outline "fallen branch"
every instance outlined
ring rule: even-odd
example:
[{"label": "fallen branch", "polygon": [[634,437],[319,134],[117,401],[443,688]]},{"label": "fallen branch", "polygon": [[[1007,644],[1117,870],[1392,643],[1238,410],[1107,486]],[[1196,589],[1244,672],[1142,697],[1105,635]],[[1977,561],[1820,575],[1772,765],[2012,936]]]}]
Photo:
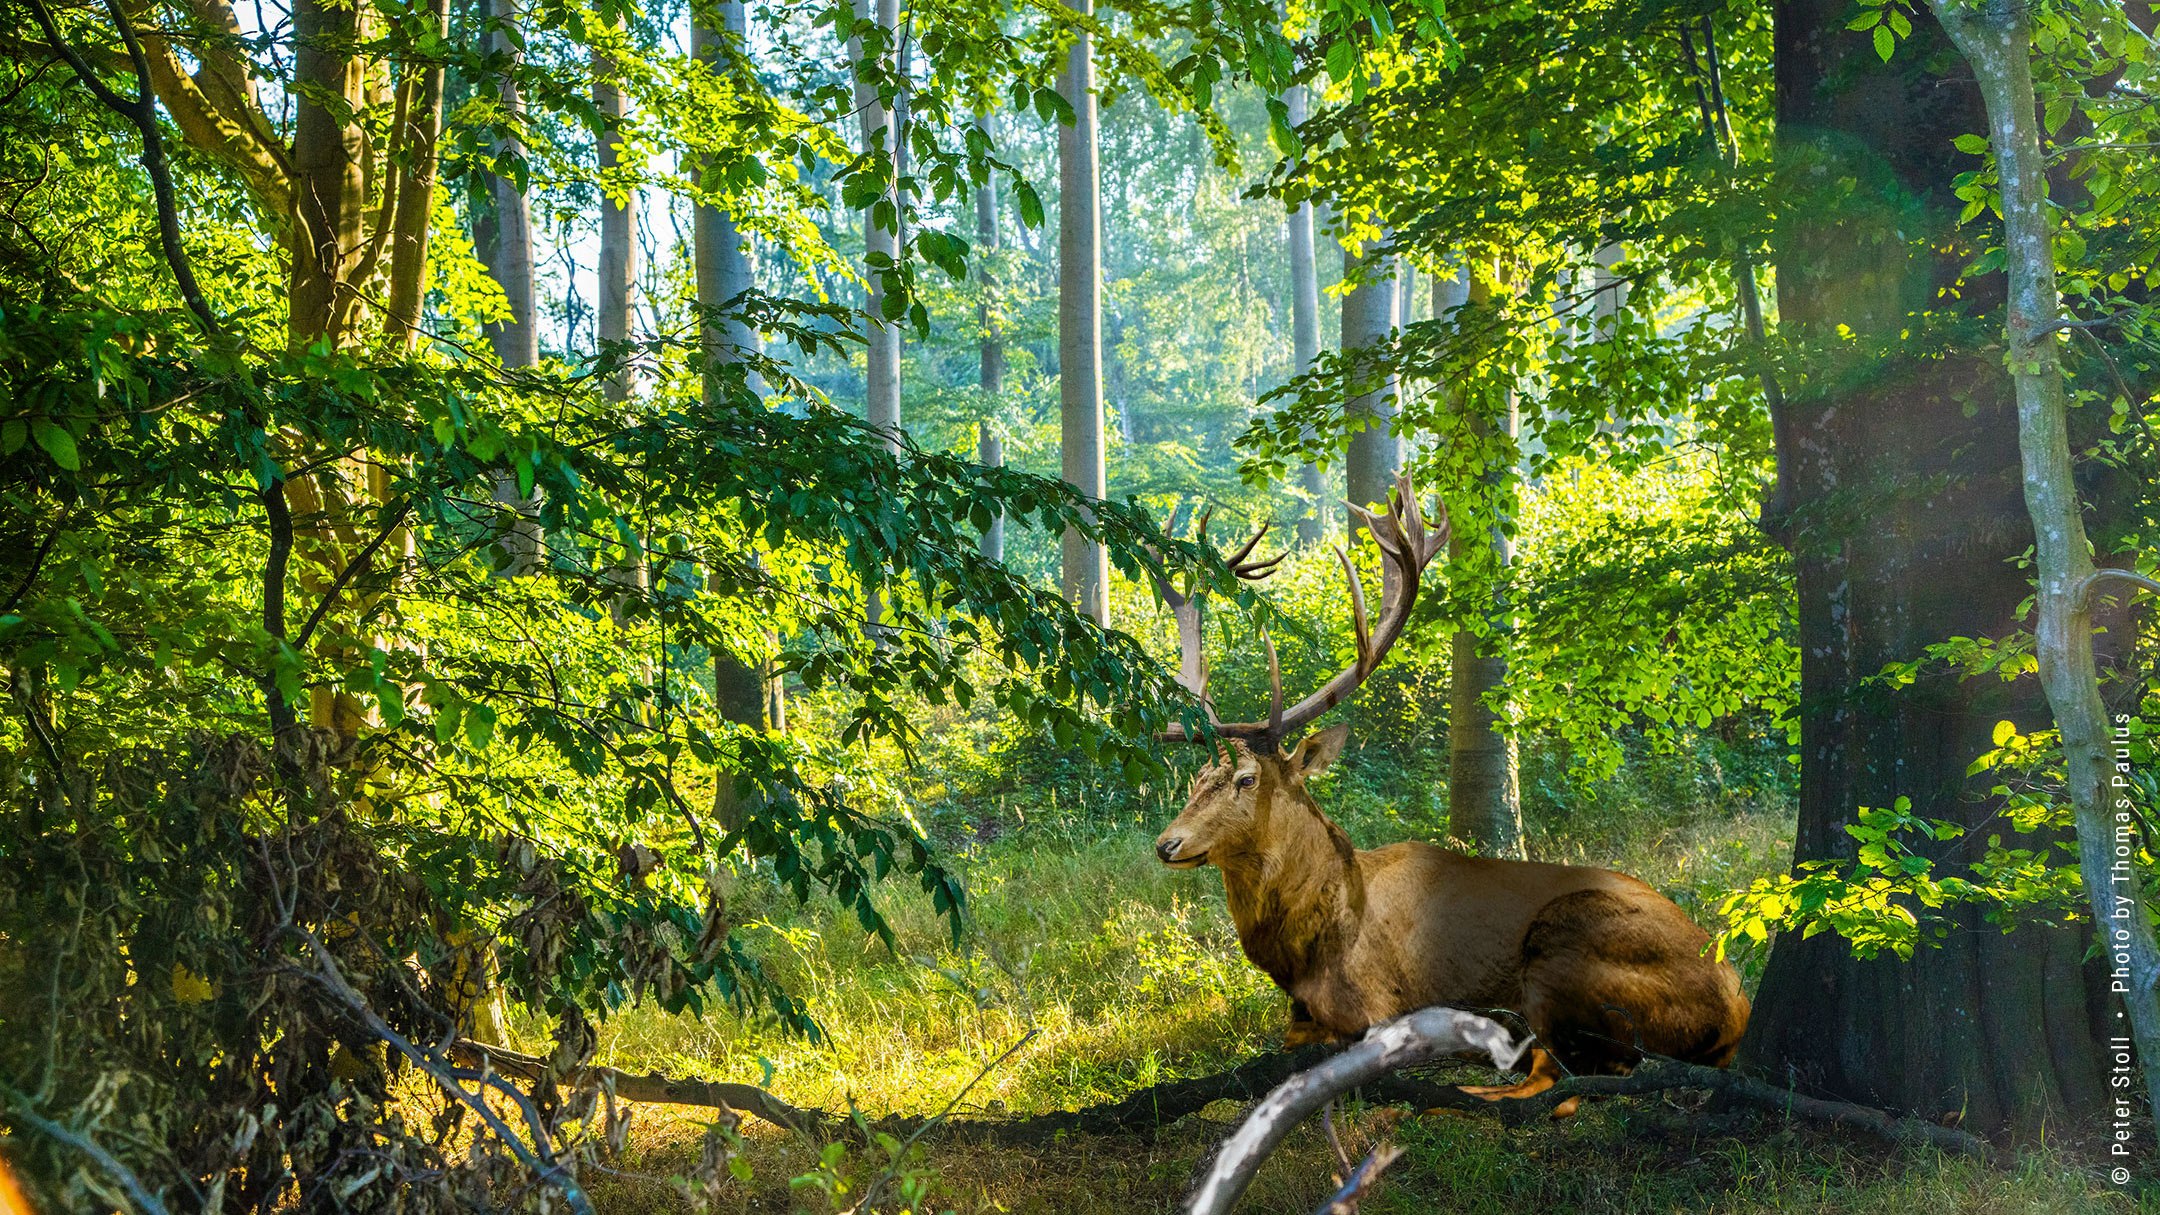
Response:
[{"label": "fallen branch", "polygon": [[1499,1069],[1510,1068],[1529,1043],[1514,1041],[1504,1027],[1489,1018],[1445,1007],[1431,1006],[1373,1027],[1355,1044],[1317,1066],[1296,1074],[1273,1090],[1223,1144],[1184,1206],[1189,1215],[1218,1215],[1231,1209],[1267,1158],[1290,1131],[1335,1097],[1405,1067],[1475,1050],[1488,1054]]},{"label": "fallen branch", "polygon": [[[572,1088],[592,1087],[612,1092],[616,1098],[632,1101],[734,1109],[791,1131],[838,1130],[844,1121],[820,1110],[798,1108],[753,1085],[669,1078],[656,1073],[640,1076],[606,1066],[586,1066],[557,1078],[559,1083]],[[452,1046],[452,1055],[472,1065],[484,1063],[502,1074],[533,1083],[543,1078],[547,1062],[539,1057],[463,1039]]]},{"label": "fallen branch", "polygon": [[1997,1164],[2004,1163],[2000,1151],[1979,1136],[1914,1117],[1901,1117],[1879,1109],[1800,1094],[1733,1071],[1663,1059],[1650,1059],[1626,1076],[1598,1075],[1570,1077],[1530,1098],[1491,1101],[1463,1092],[1457,1087],[1404,1076],[1390,1076],[1365,1086],[1366,1097],[1386,1101],[1402,1101],[1426,1109],[1444,1109],[1494,1117],[1513,1126],[1548,1117],[1561,1102],[1576,1096],[1637,1096],[1683,1089],[1708,1090],[1755,1109],[1866,1131],[1896,1144],[1928,1147]]},{"label": "fallen branch", "polygon": [[[1384,1074],[1357,1086],[1367,1101],[1468,1113],[1518,1127],[1547,1118],[1559,1103],[1572,1096],[1627,1097],[1687,1089],[1709,1090],[1750,1108],[1861,1130],[1897,1144],[1927,1146],[1957,1155],[2001,1164],[2001,1154],[1987,1141],[1969,1133],[1859,1105],[1803,1095],[1734,1072],[1665,1060],[1650,1060],[1628,1076],[1573,1076],[1537,1097],[1490,1102],[1445,1084],[1401,1074]],[[1068,1134],[1148,1136],[1221,1100],[1252,1102],[1296,1075],[1344,1052],[1341,1045],[1323,1045],[1261,1055],[1224,1072],[1154,1085],[1114,1102],[1020,1118],[947,1118],[941,1128],[950,1137],[996,1144],[1034,1145]],[[611,1086],[616,1098],[631,1101],[734,1109],[784,1129],[838,1137],[857,1133],[853,1121],[818,1109],[795,1106],[756,1086],[634,1074],[594,1065],[558,1079],[571,1086]],[[460,1040],[451,1054],[473,1065],[484,1060],[499,1073],[530,1082],[543,1075],[545,1060],[501,1048]],[[920,1115],[894,1115],[869,1123],[870,1131],[906,1136],[927,1127],[934,1119]]]}]

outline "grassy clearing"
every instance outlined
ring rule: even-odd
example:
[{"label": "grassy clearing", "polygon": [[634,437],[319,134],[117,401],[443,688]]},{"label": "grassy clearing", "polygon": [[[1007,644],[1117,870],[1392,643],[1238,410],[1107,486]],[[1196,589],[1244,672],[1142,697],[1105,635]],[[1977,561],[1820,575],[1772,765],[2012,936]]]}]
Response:
[{"label": "grassy clearing", "polygon": [[[601,1061],[622,1068],[761,1083],[797,1103],[882,1113],[933,1113],[1032,1025],[1041,1032],[967,1096],[962,1113],[1023,1115],[1105,1101],[1161,1080],[1219,1070],[1272,1045],[1285,1020],[1285,1000],[1240,954],[1214,872],[1170,872],[1151,860],[1157,807],[1087,838],[1016,827],[962,859],[971,896],[969,934],[959,949],[923,901],[898,893],[887,904],[900,949],[889,955],[834,907],[796,907],[745,877],[732,898],[774,972],[805,997],[830,1036],[820,1046],[787,1036],[758,1016],[693,1019],[628,1009],[602,1026]],[[1358,1109],[1342,1123],[1346,1149],[1360,1155],[1383,1134],[1408,1150],[1366,1211],[1519,1214],[1526,1206],[1570,1212],[2126,1212],[2137,1208],[2064,1154],[2036,1152],[2014,1173],[1750,1119],[1718,1126],[1669,1104],[1609,1103],[1564,1124],[1512,1131],[1481,1120]],[[933,1141],[921,1166],[934,1178],[932,1211],[1069,1213],[1173,1211],[1199,1159],[1238,1118],[1236,1106],[1223,1102],[1149,1140],[1076,1138],[1027,1150]],[[1708,812],[1699,801],[1689,812],[1653,816],[1638,806],[1541,816],[1568,826],[1535,837],[1540,856],[1620,867],[1653,883],[1707,924],[1719,894],[1784,865],[1791,846],[1785,816],[1773,809],[1725,806]],[[714,1209],[747,1213],[843,1210],[882,1162],[855,1152],[831,1170],[857,1188],[834,1198],[800,1179],[818,1172],[821,1146],[752,1125],[743,1148],[752,1179],[729,1185]],[[591,1179],[603,1215],[688,1210],[667,1179],[696,1165],[702,1132],[698,1110],[642,1107],[618,1176]],[[1331,1190],[1332,1155],[1317,1127],[1305,1127],[1264,1170],[1243,1210],[1311,1212]],[[1323,795],[1364,846],[1435,834],[1432,805],[1378,796],[1353,781]],[[1744,948],[1735,956],[1751,986],[1762,957]]]}]

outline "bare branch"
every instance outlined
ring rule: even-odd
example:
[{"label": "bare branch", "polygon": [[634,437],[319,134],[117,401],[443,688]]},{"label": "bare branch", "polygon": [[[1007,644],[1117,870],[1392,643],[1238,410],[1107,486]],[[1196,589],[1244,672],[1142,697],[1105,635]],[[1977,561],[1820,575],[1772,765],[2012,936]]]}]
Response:
[{"label": "bare branch", "polygon": [[1221,1148],[1204,1178],[1189,1195],[1184,1209],[1191,1215],[1222,1215],[1233,1207],[1266,1159],[1294,1127],[1340,1094],[1405,1067],[1465,1052],[1484,1052],[1503,1070],[1514,1063],[1528,1043],[1514,1041],[1502,1025],[1482,1016],[1436,1005],[1372,1027],[1361,1041],[1317,1066],[1290,1078],[1265,1097]]},{"label": "bare branch", "polygon": [[2112,581],[2124,582],[2149,591],[2160,593],[2160,582],[2129,570],[2104,568],[2095,571],[2084,579],[2073,596],[2076,611],[2082,613],[2089,611],[2102,584]]},{"label": "bare branch", "polygon": [[1391,1144],[1383,1143],[1378,1145],[1350,1175],[1339,1190],[1317,1209],[1315,1215],[1356,1215],[1359,1204],[1377,1181],[1380,1174],[1403,1155],[1403,1150]]},{"label": "bare branch", "polygon": [[[313,934],[289,921],[283,927],[306,944],[320,967],[310,973],[364,1023],[380,1039],[397,1049],[419,1070],[430,1077],[447,1094],[474,1112],[523,1165],[545,1182],[558,1188],[577,1215],[594,1215],[591,1205],[575,1176],[554,1159],[536,1113],[525,1098],[508,1085],[489,1083],[487,1074],[462,1073],[411,1043],[385,1022],[347,982],[328,951]],[[459,1081],[475,1077],[512,1101],[535,1128],[535,1143],[525,1143],[480,1094],[468,1089]]]}]

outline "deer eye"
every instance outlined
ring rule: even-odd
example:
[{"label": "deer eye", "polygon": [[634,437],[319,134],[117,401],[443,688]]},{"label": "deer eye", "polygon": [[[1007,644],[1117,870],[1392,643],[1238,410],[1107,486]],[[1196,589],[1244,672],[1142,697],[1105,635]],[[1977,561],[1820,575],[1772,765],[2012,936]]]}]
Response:
[{"label": "deer eye", "polygon": [[1236,783],[1237,788],[1243,789],[1252,787],[1256,782],[1256,776],[1252,774],[1249,774],[1239,777]]}]

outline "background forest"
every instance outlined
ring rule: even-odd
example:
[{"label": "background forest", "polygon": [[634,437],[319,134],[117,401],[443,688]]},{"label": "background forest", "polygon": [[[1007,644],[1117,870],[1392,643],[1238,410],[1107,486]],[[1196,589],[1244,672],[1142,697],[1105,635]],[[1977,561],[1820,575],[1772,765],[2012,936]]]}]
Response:
[{"label": "background forest", "polygon": [[[1166,1211],[1239,1110],[1231,1101],[1138,1133],[1083,1134],[1034,1119],[1224,1072],[1280,1043],[1284,997],[1240,952],[1219,879],[1158,866],[1151,841],[1183,804],[1209,711],[1181,682],[1169,594],[1207,598],[1212,705],[1230,720],[1264,715],[1271,647],[1298,695],[1353,661],[1377,562],[1345,503],[1381,503],[1399,478],[1454,527],[1401,643],[1346,705],[1352,750],[1315,788],[1361,848],[1404,839],[1635,873],[1715,934],[1756,1004],[1739,1067],[1773,1083],[1966,1132],[1975,1160],[1676,1097],[1604,1102],[1549,1128],[1357,1105],[1285,1142],[1247,1208],[1312,1211],[1375,1143],[1404,1148],[1365,1210],[2129,1210],[2153,1203],[2152,1050],[2160,1050],[2148,824],[2160,806],[2152,578],[2160,574],[2154,12],[2142,0],[1465,3],[1413,0],[751,3],[600,0],[0,0],[0,1154],[37,1210]],[[591,1089],[598,1068],[722,1083],[735,1112]],[[794,1134],[772,1126],[775,1097],[837,1120]],[[1238,548],[1261,530],[1271,576],[1240,577]]]}]

